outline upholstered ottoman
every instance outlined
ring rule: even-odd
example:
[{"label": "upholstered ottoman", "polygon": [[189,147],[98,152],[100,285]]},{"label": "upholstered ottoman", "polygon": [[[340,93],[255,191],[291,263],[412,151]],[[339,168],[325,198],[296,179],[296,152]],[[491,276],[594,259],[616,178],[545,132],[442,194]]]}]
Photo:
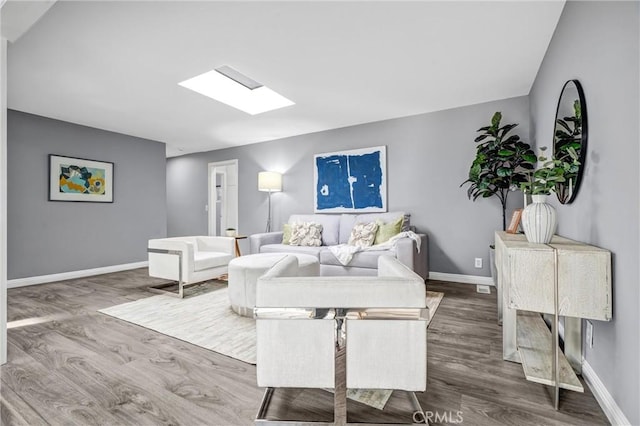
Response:
[{"label": "upholstered ottoman", "polygon": [[256,294],[256,284],[259,277],[288,255],[296,256],[298,260],[300,276],[319,276],[319,261],[317,257],[305,254],[279,253],[263,253],[237,257],[231,260],[228,266],[228,293],[232,310],[242,316],[253,317],[253,310],[255,306]]}]

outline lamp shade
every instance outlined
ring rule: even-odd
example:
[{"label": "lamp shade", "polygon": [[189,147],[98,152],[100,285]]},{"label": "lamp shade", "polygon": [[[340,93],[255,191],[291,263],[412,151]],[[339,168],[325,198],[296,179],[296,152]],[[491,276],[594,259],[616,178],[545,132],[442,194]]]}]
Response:
[{"label": "lamp shade", "polygon": [[282,191],[282,175],[277,172],[273,172],[265,171],[263,172],[259,172],[258,179],[258,187],[259,191],[272,192],[277,192]]}]

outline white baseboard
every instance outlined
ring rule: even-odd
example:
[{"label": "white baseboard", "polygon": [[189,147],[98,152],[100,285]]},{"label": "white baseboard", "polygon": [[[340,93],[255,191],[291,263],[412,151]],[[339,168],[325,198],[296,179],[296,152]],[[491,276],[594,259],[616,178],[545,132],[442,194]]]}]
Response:
[{"label": "white baseboard", "polygon": [[484,285],[495,286],[491,277],[479,276],[456,274],[436,272],[429,272],[429,280],[446,281],[468,284],[479,285]]},{"label": "white baseboard", "polygon": [[148,261],[142,261],[133,263],[109,266],[84,270],[75,271],[46,275],[15,279],[7,280],[7,288],[14,288],[60,281],[80,278],[84,277],[116,272],[148,267]]},{"label": "white baseboard", "polygon": [[582,364],[582,375],[603,411],[613,426],[622,426],[631,424],[615,401],[614,399],[588,362],[583,357]]}]

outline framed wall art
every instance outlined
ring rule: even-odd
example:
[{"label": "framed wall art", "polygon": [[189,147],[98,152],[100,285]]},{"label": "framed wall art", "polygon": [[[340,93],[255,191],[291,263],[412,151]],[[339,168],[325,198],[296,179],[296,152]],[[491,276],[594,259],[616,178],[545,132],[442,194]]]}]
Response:
[{"label": "framed wall art", "polygon": [[314,212],[333,212],[337,213],[350,212],[387,212],[386,173],[386,146],[378,146],[379,147],[366,148],[319,154],[314,155]]},{"label": "framed wall art", "polygon": [[108,203],[113,203],[113,177],[114,163],[62,156],[49,154],[49,201],[99,202]]}]

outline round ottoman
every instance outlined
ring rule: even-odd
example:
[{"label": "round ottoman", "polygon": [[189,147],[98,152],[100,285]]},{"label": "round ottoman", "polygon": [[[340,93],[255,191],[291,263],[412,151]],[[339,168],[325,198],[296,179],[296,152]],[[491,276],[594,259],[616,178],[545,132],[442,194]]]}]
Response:
[{"label": "round ottoman", "polygon": [[228,266],[228,291],[230,303],[232,310],[241,316],[253,317],[253,310],[255,306],[256,294],[257,279],[287,255],[295,255],[298,259],[300,276],[319,276],[319,262],[317,257],[312,255],[291,253],[261,253],[237,257],[231,260]]}]

